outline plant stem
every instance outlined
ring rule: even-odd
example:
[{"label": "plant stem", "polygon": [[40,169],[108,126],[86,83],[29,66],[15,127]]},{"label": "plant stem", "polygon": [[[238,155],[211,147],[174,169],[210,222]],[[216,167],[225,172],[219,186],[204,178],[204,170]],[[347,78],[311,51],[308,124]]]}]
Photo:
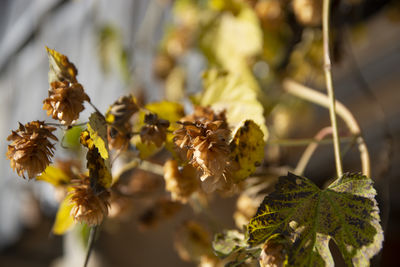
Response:
[{"label": "plant stem", "polygon": [[[277,139],[269,140],[268,143],[269,145],[290,146],[307,146],[312,143],[316,143],[320,145],[323,144],[329,144],[333,143],[333,139],[332,138],[328,138],[321,140],[319,140],[315,138],[301,138],[299,139]],[[350,142],[354,140],[354,136],[346,136],[341,138],[341,142]]]},{"label": "plant stem", "polygon": [[[359,126],[357,122],[352,114],[343,104],[336,100],[336,112],[339,117],[341,117],[346,124],[352,134],[352,135],[356,136],[356,141],[360,154],[362,169],[363,174],[370,178],[370,159],[368,150],[364,140],[361,135],[361,131]],[[283,88],[286,92],[303,99],[324,107],[329,108],[330,104],[330,100],[326,95],[298,83],[290,79],[285,79],[282,84]]]},{"label": "plant stem", "polygon": [[330,102],[329,109],[330,116],[333,133],[333,141],[335,157],[336,169],[337,174],[338,178],[342,177],[343,173],[341,157],[340,148],[340,144],[336,116],[335,98],[332,80],[331,67],[331,63],[329,49],[329,18],[330,0],[323,0],[323,13],[322,24],[323,36],[324,68],[326,84],[326,87]]}]

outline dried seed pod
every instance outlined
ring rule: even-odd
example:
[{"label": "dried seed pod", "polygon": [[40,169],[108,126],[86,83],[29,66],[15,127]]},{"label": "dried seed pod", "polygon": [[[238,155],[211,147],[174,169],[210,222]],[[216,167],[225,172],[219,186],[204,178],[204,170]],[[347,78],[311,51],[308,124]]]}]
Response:
[{"label": "dried seed pod", "polygon": [[158,147],[160,147],[166,139],[166,136],[167,130],[170,124],[169,121],[161,119],[158,118],[157,114],[151,113],[145,115],[144,121],[146,125],[142,127],[140,133],[141,141],[144,143],[153,143]]},{"label": "dried seed pod", "polygon": [[265,242],[262,248],[262,252],[261,253],[259,262],[261,267],[281,267],[285,265],[285,262],[287,258],[286,249],[286,247],[288,243],[285,238],[279,235],[277,235],[272,237]]},{"label": "dried seed pod", "polygon": [[62,124],[66,125],[70,125],[76,121],[79,117],[80,112],[84,110],[83,101],[90,101],[90,99],[84,90],[81,84],[77,83],[70,83],[66,81],[62,82],[55,81],[50,84],[49,94],[47,98],[43,101],[43,109],[47,111],[47,115],[53,118],[59,120]]},{"label": "dried seed pod", "polygon": [[110,194],[106,189],[96,192],[91,188],[90,183],[88,177],[87,179],[82,180],[80,184],[73,187],[75,188],[70,193],[70,200],[73,205],[71,212],[71,216],[78,222],[85,223],[89,226],[94,226],[99,225],[108,214],[108,211],[110,206],[109,202]]},{"label": "dried seed pod", "polygon": [[48,126],[42,121],[33,121],[24,125],[20,124],[18,130],[11,132],[13,133],[6,139],[13,142],[8,147],[6,155],[10,162],[10,166],[21,176],[25,178],[24,174],[25,170],[28,174],[29,179],[33,178],[44,171],[51,162],[50,157],[53,156],[54,145],[50,143],[49,138],[58,141],[58,140],[52,133],[56,128]]},{"label": "dried seed pod", "polygon": [[198,223],[194,221],[187,221],[180,226],[175,235],[174,241],[174,245],[181,259],[185,261],[191,261],[200,262],[203,256],[212,256],[211,245],[211,238],[209,233],[203,226]]},{"label": "dried seed pod", "polygon": [[176,214],[183,206],[178,202],[172,201],[168,199],[164,198],[159,198],[154,204],[154,205],[147,209],[139,218],[140,228],[144,230],[156,227],[160,222],[169,218]]},{"label": "dried seed pod", "polygon": [[135,98],[131,95],[121,97],[110,106],[105,116],[106,120],[109,125],[107,131],[107,135],[110,148],[115,149],[124,149],[128,147],[130,138],[131,138],[132,125],[130,122],[131,117],[140,109],[137,103]]},{"label": "dried seed pod", "polygon": [[186,204],[188,198],[191,194],[197,190],[199,186],[199,182],[197,176],[196,170],[189,165],[183,167],[181,172],[178,168],[178,162],[174,160],[168,160],[164,165],[164,172],[165,186],[167,191],[171,192],[171,198],[176,201],[179,201]]}]

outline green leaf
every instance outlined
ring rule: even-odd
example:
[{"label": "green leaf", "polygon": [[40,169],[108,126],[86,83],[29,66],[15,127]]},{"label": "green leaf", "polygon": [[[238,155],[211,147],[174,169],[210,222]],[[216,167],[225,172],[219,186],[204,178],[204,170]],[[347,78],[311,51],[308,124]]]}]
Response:
[{"label": "green leaf", "polygon": [[55,186],[60,186],[67,185],[70,181],[70,177],[68,177],[66,173],[59,168],[52,166],[48,166],[43,173],[38,176],[37,176],[36,180],[43,181],[51,184]]},{"label": "green leaf", "polygon": [[72,195],[67,195],[67,196],[61,203],[57,212],[55,222],[52,229],[52,232],[57,235],[61,235],[63,234],[76,224],[75,223],[73,217],[70,215],[73,205],[70,201],[70,199]]},{"label": "green leaf", "polygon": [[81,126],[75,126],[65,132],[63,139],[63,145],[71,149],[76,151],[80,149],[81,147],[80,140],[79,142],[81,131],[82,133],[83,129]]},{"label": "green leaf", "polygon": [[379,252],[382,246],[383,234],[380,224],[379,211],[375,198],[376,192],[372,185],[372,179],[358,174],[346,174],[330,185],[327,189],[321,190],[308,179],[290,173],[285,177],[281,177],[273,192],[264,199],[257,212],[248,225],[248,244],[253,246],[262,243],[272,235],[279,233],[290,237],[293,243],[288,253],[288,266],[333,266],[334,262],[329,249],[329,242],[331,238],[337,245],[347,265],[352,266],[369,266],[369,259]]},{"label": "green leaf", "polygon": [[108,150],[107,127],[107,124],[103,115],[97,112],[93,112],[89,118],[89,121],[87,125],[87,129],[89,133],[94,145],[98,150],[100,154],[103,159],[108,159],[109,155]]},{"label": "green leaf", "polygon": [[245,239],[244,234],[243,234],[236,230],[228,230],[221,233],[216,234],[213,243],[212,242],[213,249],[217,256],[221,258],[225,258],[232,254],[239,251],[248,246]]},{"label": "green leaf", "polygon": [[259,91],[258,85],[251,79],[236,74],[219,71],[215,69],[212,69],[204,73],[203,78],[203,82],[204,90],[198,100],[198,104],[202,106],[206,106],[210,105],[216,111],[226,109],[228,123],[232,126],[236,127],[244,121],[249,119],[252,120],[259,125],[264,135],[264,141],[266,141],[268,137],[268,131],[265,124],[264,109],[257,96],[257,92]]},{"label": "green leaf", "polygon": [[62,81],[77,82],[76,77],[77,73],[77,69],[75,68],[74,64],[70,62],[66,56],[54,50],[47,47],[46,48],[48,55],[49,61],[49,65],[50,69],[48,75],[49,83],[56,81]]},{"label": "green leaf", "polygon": [[255,171],[256,167],[260,165],[264,157],[264,149],[265,143],[263,139],[263,133],[258,125],[251,120],[245,120],[236,130],[233,138],[230,144],[231,150],[232,148],[231,156],[234,162],[238,163],[239,170],[232,173],[234,181],[238,182],[246,178]]}]

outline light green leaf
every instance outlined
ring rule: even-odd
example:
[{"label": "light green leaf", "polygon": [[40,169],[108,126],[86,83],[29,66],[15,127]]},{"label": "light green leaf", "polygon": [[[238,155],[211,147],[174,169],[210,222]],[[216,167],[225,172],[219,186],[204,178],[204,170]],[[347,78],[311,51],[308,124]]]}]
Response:
[{"label": "light green leaf", "polygon": [[233,253],[234,253],[248,246],[245,239],[244,234],[243,234],[236,230],[228,230],[221,233],[219,233],[215,235],[214,240],[212,244],[214,252],[215,252],[218,257],[223,258],[227,257]]},{"label": "light green leaf", "polygon": [[264,157],[264,149],[265,143],[263,139],[263,134],[259,126],[251,120],[246,120],[235,130],[234,136],[230,144],[231,150],[232,148],[231,156],[234,162],[238,164],[239,170],[232,173],[234,181],[238,182],[246,178],[255,171],[256,167],[260,165]]},{"label": "light green leaf", "polygon": [[67,195],[67,196],[61,203],[58,210],[56,217],[55,222],[52,229],[52,232],[57,235],[61,235],[63,234],[76,224],[75,223],[73,217],[70,215],[73,205],[70,200],[72,195]]},{"label": "light green leaf", "polygon": [[69,148],[70,149],[77,151],[78,150],[81,148],[80,141],[80,135],[83,130],[84,129],[80,126],[75,126],[65,132],[63,139],[63,145]]},{"label": "light green leaf", "polygon": [[347,265],[352,266],[368,266],[371,258],[379,252],[382,247],[383,233],[380,224],[379,211],[375,198],[376,192],[372,185],[372,179],[358,174],[346,174],[334,182],[326,189],[322,190],[309,180],[289,173],[287,177],[281,177],[274,191],[266,197],[248,226],[248,244],[253,245],[260,244],[274,234],[280,233],[290,237],[293,243],[288,253],[288,266],[333,266],[333,259],[329,249],[329,242],[331,238],[337,245]]},{"label": "light green leaf", "polygon": [[204,90],[198,99],[199,105],[204,106],[210,105],[213,109],[217,111],[225,109],[227,112],[227,120],[230,125],[236,127],[245,120],[252,120],[259,125],[264,135],[264,140],[266,141],[268,137],[268,131],[265,124],[264,111],[262,104],[258,101],[257,97],[258,85],[251,79],[245,79],[241,76],[236,74],[219,71],[215,69],[212,69],[204,73],[203,78],[203,82]]},{"label": "light green leaf", "polygon": [[69,177],[59,168],[52,166],[48,166],[43,173],[38,176],[37,176],[36,180],[43,181],[51,184],[55,186],[60,186],[67,185],[70,181],[70,177]]},{"label": "light green leaf", "polygon": [[108,150],[107,127],[107,124],[103,115],[97,112],[93,112],[89,118],[89,121],[87,125],[87,129],[89,133],[94,145],[98,150],[100,154],[103,159],[108,159],[109,155]]}]

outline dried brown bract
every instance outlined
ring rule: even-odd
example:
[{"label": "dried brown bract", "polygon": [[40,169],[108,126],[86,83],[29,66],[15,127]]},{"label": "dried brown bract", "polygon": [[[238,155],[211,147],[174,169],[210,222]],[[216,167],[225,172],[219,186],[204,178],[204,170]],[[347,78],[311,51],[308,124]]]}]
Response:
[{"label": "dried brown bract", "polygon": [[282,239],[278,237],[274,238],[272,238],[265,243],[262,248],[262,252],[261,253],[259,262],[261,267],[280,267],[284,266],[285,261],[286,257],[286,253],[284,239]]},{"label": "dried brown bract", "polygon": [[170,124],[169,121],[161,119],[158,118],[157,114],[151,113],[145,115],[144,121],[146,125],[142,127],[140,133],[141,141],[144,143],[154,143],[159,148],[166,139],[166,136],[167,130]]},{"label": "dried brown bract", "polygon": [[25,170],[28,174],[29,179],[33,178],[44,171],[51,162],[50,157],[53,156],[54,145],[50,143],[49,138],[58,141],[58,139],[52,133],[56,128],[48,126],[42,121],[34,121],[24,125],[20,124],[18,130],[11,132],[13,133],[6,139],[13,142],[8,147],[6,155],[10,161],[10,166],[21,176],[25,178],[24,174]]},{"label": "dried brown bract", "polygon": [[80,184],[75,186],[72,192],[70,192],[70,200],[73,205],[71,212],[71,216],[78,222],[85,223],[89,226],[95,226],[100,224],[106,216],[107,217],[110,204],[109,203],[110,193],[106,190],[101,190],[97,192],[91,188],[90,184],[89,179],[83,179]]},{"label": "dried brown bract", "polygon": [[202,257],[207,256],[212,256],[211,245],[211,240],[209,232],[201,225],[194,221],[188,221],[180,226],[175,235],[174,245],[181,259],[187,261],[191,261],[200,262]]},{"label": "dried brown bract", "polygon": [[43,109],[47,111],[47,115],[55,119],[59,120],[62,124],[66,125],[70,125],[76,121],[79,117],[80,112],[84,110],[83,102],[91,100],[85,92],[81,84],[77,83],[71,83],[66,81],[62,82],[56,81],[50,84],[49,94],[47,98],[43,101]]},{"label": "dried brown bract", "polygon": [[179,201],[186,204],[188,198],[191,194],[197,190],[199,186],[199,182],[197,176],[196,170],[189,165],[183,167],[181,171],[178,169],[178,165],[177,161],[173,160],[168,160],[164,165],[164,172],[165,186],[167,191],[171,192],[171,198],[176,201]]},{"label": "dried brown bract", "polygon": [[171,217],[177,213],[182,207],[181,203],[173,201],[169,199],[165,198],[160,198],[139,217],[140,229],[145,230],[156,227],[159,223]]},{"label": "dried brown bract", "polygon": [[109,147],[115,149],[123,149],[127,147],[131,138],[132,126],[130,122],[131,117],[139,110],[139,106],[137,105],[136,100],[132,95],[129,95],[121,97],[111,105],[105,115],[107,123],[109,124],[108,129],[108,137]]}]

